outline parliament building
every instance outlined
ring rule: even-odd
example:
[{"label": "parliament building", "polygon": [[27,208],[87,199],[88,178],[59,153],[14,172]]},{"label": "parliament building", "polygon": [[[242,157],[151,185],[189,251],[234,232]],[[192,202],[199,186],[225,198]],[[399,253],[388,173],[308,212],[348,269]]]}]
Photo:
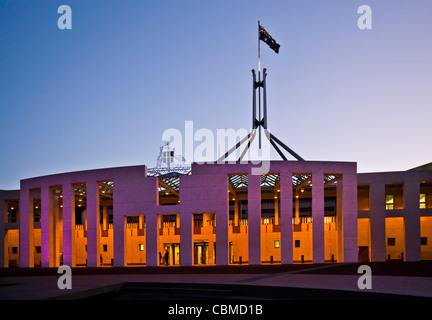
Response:
[{"label": "parliament building", "polygon": [[432,164],[397,172],[357,173],[356,162],[300,161],[271,161],[268,174],[252,174],[255,165],[251,163],[199,164],[193,163],[188,174],[173,172],[157,175],[149,174],[147,166],[117,167],[49,175],[21,180],[20,190],[0,190],[0,267],[57,267],[65,264],[73,267],[144,266],[253,265],[268,264],[368,262],[393,260],[406,261],[432,260]]}]

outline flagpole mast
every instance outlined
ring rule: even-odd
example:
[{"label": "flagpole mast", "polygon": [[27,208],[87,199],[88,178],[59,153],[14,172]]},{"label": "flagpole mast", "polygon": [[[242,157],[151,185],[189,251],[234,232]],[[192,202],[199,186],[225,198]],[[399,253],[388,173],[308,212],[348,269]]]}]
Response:
[{"label": "flagpole mast", "polygon": [[260,20],[258,20],[258,71],[260,75]]},{"label": "flagpole mast", "polygon": [[[258,83],[260,83],[260,20],[258,20]],[[261,121],[261,90],[260,86],[258,86],[258,90],[259,96],[258,94],[259,113],[259,120],[257,121]],[[261,128],[259,128],[259,149],[261,149]]]}]

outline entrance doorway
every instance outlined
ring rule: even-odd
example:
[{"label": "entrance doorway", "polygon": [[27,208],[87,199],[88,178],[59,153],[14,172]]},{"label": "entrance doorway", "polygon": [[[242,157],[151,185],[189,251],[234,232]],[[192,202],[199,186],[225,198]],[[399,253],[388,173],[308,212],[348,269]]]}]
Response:
[{"label": "entrance doorway", "polygon": [[164,252],[162,257],[164,266],[165,265],[179,265],[180,263],[180,257],[179,253],[180,249],[180,244],[178,243],[165,243],[164,246],[165,251]]},{"label": "entrance doorway", "polygon": [[209,246],[208,242],[194,242],[194,264],[199,264],[197,265],[204,264],[208,264],[209,262]]},{"label": "entrance doorway", "polygon": [[358,261],[361,262],[369,262],[369,247],[367,246],[359,246],[358,253]]}]

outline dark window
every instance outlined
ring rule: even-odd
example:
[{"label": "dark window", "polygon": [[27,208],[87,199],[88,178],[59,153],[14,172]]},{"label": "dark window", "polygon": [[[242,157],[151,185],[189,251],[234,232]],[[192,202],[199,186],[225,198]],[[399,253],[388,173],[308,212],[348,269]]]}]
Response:
[{"label": "dark window", "polygon": [[138,223],[139,221],[139,216],[128,216],[127,219],[127,223]]},{"label": "dark window", "polygon": [[295,240],[295,248],[299,248],[300,246],[300,240]]},{"label": "dark window", "polygon": [[40,219],[41,211],[39,207],[40,206],[36,206],[33,213],[34,213],[34,222],[40,222]]},{"label": "dark window", "polygon": [[107,252],[107,244],[104,244],[103,247],[103,251],[106,252]]},{"label": "dark window", "polygon": [[36,249],[36,253],[41,253],[41,246],[36,246],[35,249]]},{"label": "dark window", "polygon": [[18,247],[12,247],[12,252],[13,254],[17,254],[18,252]]},{"label": "dark window", "polygon": [[388,238],[387,241],[387,245],[390,246],[395,246],[395,238]]},{"label": "dark window", "polygon": [[427,237],[421,237],[420,240],[421,245],[427,245]]}]

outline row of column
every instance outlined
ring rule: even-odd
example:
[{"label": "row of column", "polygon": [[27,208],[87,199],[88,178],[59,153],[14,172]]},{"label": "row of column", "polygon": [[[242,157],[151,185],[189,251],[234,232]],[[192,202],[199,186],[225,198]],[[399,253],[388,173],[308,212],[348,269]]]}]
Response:
[{"label": "row of column", "polygon": [[[40,186],[41,208],[41,261],[42,267],[52,267],[59,264],[57,253],[60,239],[57,238],[58,231],[56,227],[59,217],[53,194],[50,186]],[[31,189],[21,189],[20,198],[20,267],[34,267],[34,235],[33,228],[34,222],[33,193]],[[100,230],[99,225],[99,186],[97,181],[86,182],[87,188],[87,192],[86,196],[87,202],[87,254],[88,266],[98,266],[100,254],[99,249]],[[62,212],[63,234],[62,244],[63,250],[63,264],[73,266],[75,266],[75,241],[73,241],[75,229],[75,196],[73,184],[64,184],[62,187],[62,193],[63,205]]]},{"label": "row of column", "polygon": [[[281,236],[281,264],[289,264],[293,263],[293,230],[292,226],[293,204],[293,198],[292,173],[280,173],[280,206],[279,210],[280,214]],[[261,264],[261,198],[260,175],[249,175],[248,180],[248,223],[249,245],[249,264]],[[324,173],[312,173],[312,209],[313,225],[313,263],[324,263],[324,255],[325,251],[324,244]],[[342,210],[338,210],[340,219],[338,226],[339,234],[338,239],[341,239],[338,245],[339,250],[338,255],[341,262],[343,258],[343,231]],[[351,224],[350,229],[355,231],[353,237],[357,240],[356,220],[348,218],[344,224]],[[338,181],[339,193],[340,204],[347,200],[342,191],[342,181]],[[352,250],[347,247],[348,256],[346,257],[350,260],[358,258],[353,256]],[[351,213],[348,208],[347,213]],[[355,228],[351,227],[355,224]],[[349,193],[347,189],[346,194]],[[356,211],[354,217],[356,218]]]},{"label": "row of column", "polygon": [[[337,187],[338,201],[337,217],[338,233],[338,262],[355,262],[358,260],[357,251],[357,190],[356,173],[353,174],[345,174],[342,180],[338,181]],[[292,227],[293,199],[292,172],[280,173],[280,206],[279,210],[280,214],[281,234],[281,264],[287,264],[293,263],[293,238]],[[261,200],[260,175],[250,175],[248,178],[248,222],[249,244],[249,264],[261,264]],[[324,172],[316,172],[312,174],[312,186],[313,248],[313,263],[324,263],[324,255],[325,251],[324,242]]]},{"label": "row of column", "polygon": [[[344,181],[338,181],[338,187],[341,206],[338,217],[338,249],[338,261],[352,262],[357,261],[357,208],[356,204],[357,188],[354,172],[353,177],[349,175],[344,176]],[[260,175],[248,175],[248,208],[249,264],[254,265],[261,264],[261,190]],[[292,200],[293,189],[292,182],[292,172],[280,173],[280,192],[281,258],[281,263],[286,264],[293,263]],[[98,267],[100,262],[99,194],[98,181],[86,181],[87,191],[87,262],[89,267]],[[314,172],[312,176],[313,263],[324,263],[324,172]],[[52,193],[49,186],[41,186],[41,258],[43,267],[51,267],[57,264],[54,259],[56,245]],[[202,212],[216,212],[216,239],[217,243],[216,260],[218,265],[229,265],[228,232],[228,201],[226,184],[212,188],[214,194],[226,196],[214,200],[211,210],[203,207]],[[20,199],[21,214],[20,219],[20,267],[34,267],[34,248],[33,229],[33,205],[32,192],[28,189],[22,189]],[[68,183],[62,185],[63,207],[62,211],[63,227],[63,264],[75,267],[75,248],[74,233],[75,229],[74,198],[74,186]],[[176,206],[180,214],[180,238],[181,244],[180,257],[182,265],[193,265],[193,219],[191,219],[191,208],[187,200]],[[126,266],[125,216],[122,210],[128,204],[121,204],[114,198],[114,212],[113,217],[114,239],[114,266]],[[157,266],[159,248],[158,221],[156,213],[142,213],[138,212],[134,215],[146,214],[146,262],[148,266]],[[192,196],[190,203],[195,201]]]}]

